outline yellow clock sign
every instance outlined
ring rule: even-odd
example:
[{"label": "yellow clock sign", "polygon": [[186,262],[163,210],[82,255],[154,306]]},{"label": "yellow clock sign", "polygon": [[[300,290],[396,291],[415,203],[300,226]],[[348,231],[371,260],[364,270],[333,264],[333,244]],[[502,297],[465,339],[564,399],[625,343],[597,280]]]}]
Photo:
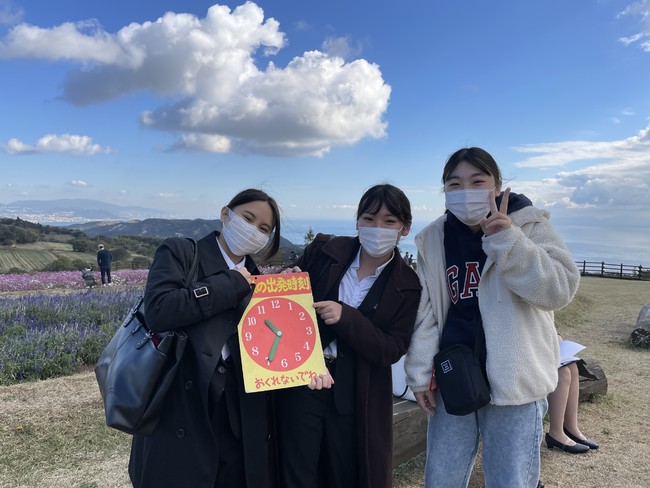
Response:
[{"label": "yellow clock sign", "polygon": [[308,385],[313,377],[327,372],[324,360],[313,302],[312,291],[308,272],[252,276],[255,287],[251,300],[244,313],[238,326],[238,330],[245,390],[248,393]]}]

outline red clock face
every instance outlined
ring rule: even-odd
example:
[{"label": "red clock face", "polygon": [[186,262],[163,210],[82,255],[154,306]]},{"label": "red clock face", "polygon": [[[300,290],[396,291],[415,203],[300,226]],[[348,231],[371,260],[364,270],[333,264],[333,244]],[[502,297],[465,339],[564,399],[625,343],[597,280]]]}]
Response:
[{"label": "red clock face", "polygon": [[292,300],[284,298],[267,298],[254,305],[243,318],[242,339],[246,352],[255,362],[266,369],[279,372],[292,370],[301,366],[312,354],[316,341],[316,329],[309,313],[300,305]]}]

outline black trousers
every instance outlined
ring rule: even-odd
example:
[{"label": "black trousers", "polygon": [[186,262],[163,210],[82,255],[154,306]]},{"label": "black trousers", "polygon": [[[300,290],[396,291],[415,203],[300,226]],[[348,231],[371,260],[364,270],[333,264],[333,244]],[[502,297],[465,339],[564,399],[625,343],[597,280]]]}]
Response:
[{"label": "black trousers", "polygon": [[101,280],[102,284],[111,283],[111,268],[103,267],[101,267],[100,270]]},{"label": "black trousers", "polygon": [[230,411],[239,408],[237,386],[233,366],[220,361],[211,385],[212,389],[222,387],[222,391],[211,391],[219,398],[208,403],[212,411],[211,422],[217,441],[219,454],[217,479],[213,488],[241,488],[246,485],[243,445],[241,439],[240,427],[239,422],[232,422],[233,417],[238,419],[240,413]]},{"label": "black trousers", "polygon": [[279,457],[281,488],[314,488],[318,487],[337,488],[357,488],[358,482],[356,428],[356,415],[340,415],[335,409],[333,389],[311,391],[306,387],[297,387],[279,391],[276,397],[276,407],[278,427]]}]

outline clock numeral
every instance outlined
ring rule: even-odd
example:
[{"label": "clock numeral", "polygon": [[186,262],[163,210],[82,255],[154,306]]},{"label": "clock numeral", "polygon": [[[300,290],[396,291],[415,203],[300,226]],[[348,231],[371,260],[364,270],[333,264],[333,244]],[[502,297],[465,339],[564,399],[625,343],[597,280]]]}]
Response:
[{"label": "clock numeral", "polygon": [[286,359],[282,359],[281,361],[281,365],[283,368],[287,368],[288,367],[288,363]]},{"label": "clock numeral", "polygon": [[251,316],[247,317],[247,324],[248,326],[252,326],[256,325],[256,317],[252,317]]},{"label": "clock numeral", "polygon": [[252,333],[250,332],[246,332],[244,335],[246,341],[251,341],[252,339]]},{"label": "clock numeral", "polygon": [[279,309],[280,307],[280,301],[278,300],[271,300],[271,303],[272,309]]},{"label": "clock numeral", "polygon": [[290,312],[291,311],[293,310],[292,306],[292,302],[290,301],[287,302]]},{"label": "clock numeral", "polygon": [[306,350],[309,351],[310,349],[309,342],[305,342],[304,346],[302,347]]},{"label": "clock numeral", "polygon": [[311,335],[313,334],[313,330],[311,326],[307,326],[306,329],[306,333],[307,335]]},{"label": "clock numeral", "polygon": [[258,356],[259,354],[259,350],[257,346],[253,346],[255,347],[252,347],[251,352],[253,356]]},{"label": "clock numeral", "polygon": [[263,305],[258,305],[257,308],[259,314],[263,314],[265,313],[265,309]]},{"label": "clock numeral", "polygon": [[301,362],[302,360],[301,356],[299,352],[295,352],[294,355],[295,353],[295,361],[297,362]]},{"label": "clock numeral", "polygon": [[305,312],[299,312],[299,320],[302,321],[306,320]]}]

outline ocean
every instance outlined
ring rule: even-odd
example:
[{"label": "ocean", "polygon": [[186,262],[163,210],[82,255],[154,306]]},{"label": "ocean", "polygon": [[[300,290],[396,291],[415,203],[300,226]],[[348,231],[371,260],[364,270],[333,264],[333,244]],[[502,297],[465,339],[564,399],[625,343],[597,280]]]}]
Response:
[{"label": "ocean", "polygon": [[[619,232],[619,238],[615,241],[602,238],[602,229],[594,228],[594,232],[585,232],[585,228],[577,229],[570,225],[554,226],[556,230],[564,240],[575,261],[602,262],[610,264],[622,264],[650,268],[650,254],[644,237],[632,232],[625,234]],[[282,223],[282,236],[295,244],[303,245],[305,235],[310,227],[315,234],[322,233],[353,236],[357,234],[354,220],[311,220],[295,219],[290,221]],[[414,238],[429,222],[415,221],[408,236],[401,238],[399,248],[402,253],[408,252],[417,255]]]}]

